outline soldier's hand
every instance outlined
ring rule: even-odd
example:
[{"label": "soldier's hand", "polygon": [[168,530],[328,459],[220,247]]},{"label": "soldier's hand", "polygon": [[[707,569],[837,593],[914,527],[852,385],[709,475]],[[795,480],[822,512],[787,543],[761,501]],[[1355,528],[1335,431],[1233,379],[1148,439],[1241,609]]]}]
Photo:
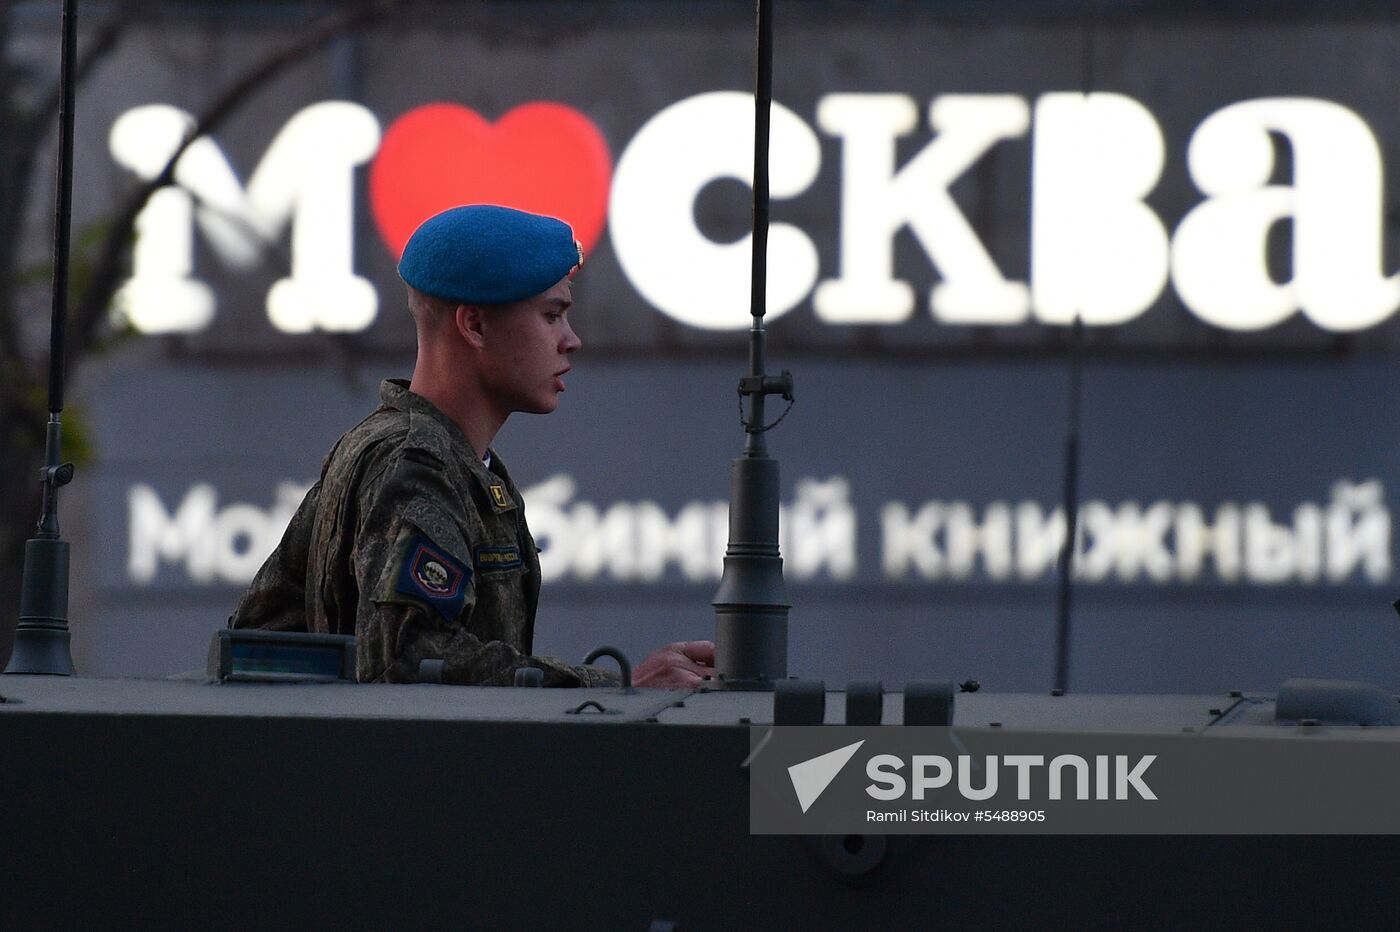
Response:
[{"label": "soldier's hand", "polygon": [[636,687],[691,688],[699,686],[705,677],[714,675],[714,642],[701,640],[678,642],[667,645],[644,658],[633,671],[632,682]]}]

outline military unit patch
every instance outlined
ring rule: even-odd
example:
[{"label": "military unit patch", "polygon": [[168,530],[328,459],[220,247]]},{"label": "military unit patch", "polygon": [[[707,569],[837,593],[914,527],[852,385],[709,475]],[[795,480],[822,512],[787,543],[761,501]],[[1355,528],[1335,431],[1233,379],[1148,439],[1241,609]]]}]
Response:
[{"label": "military unit patch", "polygon": [[504,486],[499,484],[493,484],[488,487],[492,498],[497,506],[503,508],[509,507],[510,503],[506,495]]},{"label": "military unit patch", "polygon": [[476,547],[474,551],[474,559],[478,572],[488,572],[512,570],[522,566],[522,560],[520,551],[518,547]]},{"label": "military unit patch", "polygon": [[410,541],[399,575],[397,591],[426,601],[438,610],[448,622],[455,622],[465,601],[468,582],[471,576],[471,568],[457,561],[420,533]]}]

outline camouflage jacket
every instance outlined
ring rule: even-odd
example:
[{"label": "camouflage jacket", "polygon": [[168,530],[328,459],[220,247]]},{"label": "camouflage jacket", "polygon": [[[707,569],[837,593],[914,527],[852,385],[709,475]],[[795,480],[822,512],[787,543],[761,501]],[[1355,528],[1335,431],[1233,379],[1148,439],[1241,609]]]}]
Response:
[{"label": "camouflage jacket", "polygon": [[537,551],[525,521],[521,499],[500,458],[493,453],[487,468],[454,422],[400,380],[383,382],[380,407],[337,442],[273,553],[262,566],[229,621],[230,627],[356,634],[358,679],[362,682],[415,682],[421,660],[441,658],[443,682],[509,686],[518,667],[531,666],[544,670],[545,686],[592,686],[618,682],[611,672],[530,655],[540,579]]}]

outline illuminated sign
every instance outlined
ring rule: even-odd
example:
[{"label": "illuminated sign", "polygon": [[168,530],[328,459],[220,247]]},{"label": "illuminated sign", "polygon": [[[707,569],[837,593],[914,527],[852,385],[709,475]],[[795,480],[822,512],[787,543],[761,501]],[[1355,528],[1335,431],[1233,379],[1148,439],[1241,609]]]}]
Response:
[{"label": "illuminated sign", "polygon": [[[149,333],[201,331],[216,311],[213,291],[193,276],[192,227],[196,224],[223,261],[241,269],[256,266],[290,220],[292,275],[275,283],[267,296],[267,315],[277,329],[291,333],[363,330],[374,318],[379,304],[375,286],[353,273],[354,169],[374,156],[381,137],[377,119],[363,107],[345,102],[323,102],[309,106],[292,117],[273,140],[245,189],[240,183],[217,144],[209,138],[196,139],[181,156],[175,171],[176,186],[156,193],[138,218],[132,277],[115,297],[116,306],[138,330]],[[187,113],[166,105],[149,105],[127,111],[113,126],[109,142],[114,159],[145,179],[156,177],[195,123]]]},{"label": "illuminated sign", "polygon": [[569,107],[554,102],[534,102],[512,109],[493,124],[466,107],[449,103],[429,104],[401,116],[387,131],[369,172],[369,196],[372,212],[382,239],[396,261],[413,231],[424,219],[448,208],[468,203],[502,203],[525,210],[557,216],[569,223],[585,250],[591,250],[603,230],[612,167],[611,156],[600,131],[586,116]]},{"label": "illuminated sign", "polygon": [[[1360,116],[1340,104],[1313,98],[1261,98],[1227,105],[1199,123],[1185,153],[1190,176],[1201,196],[1171,233],[1147,202],[1168,163],[1160,125],[1145,104],[1121,94],[1052,92],[1033,99],[1005,94],[945,94],[933,98],[922,117],[917,99],[901,94],[830,93],[817,100],[814,125],[776,101],[772,121],[772,194],[777,202],[797,198],[813,187],[823,163],[819,131],[840,142],[836,273],[824,280],[812,236],[794,223],[774,223],[769,237],[769,312],[775,319],[810,298],[817,319],[830,324],[891,325],[909,321],[920,301],[894,268],[894,237],[907,229],[940,276],[925,302],[936,322],[963,325],[1068,324],[1076,314],[1095,327],[1123,324],[1142,315],[1171,283],[1184,305],[1201,320],[1228,330],[1256,332],[1301,313],[1324,331],[1348,332],[1375,326],[1400,308],[1400,276],[1382,272],[1383,164],[1375,136]],[[513,109],[493,125],[459,104],[415,108],[381,134],[376,116],[359,104],[323,101],[297,112],[274,138],[245,189],[213,139],[196,140],[177,165],[178,187],[157,193],[139,219],[133,274],[118,296],[118,308],[142,332],[194,332],[208,326],[216,309],[212,291],[194,275],[193,231],[198,228],[224,263],[247,269],[290,223],[292,270],[267,293],[267,318],[284,333],[364,330],[377,314],[376,289],[353,270],[354,169],[369,164],[371,212],[393,257],[418,222],[452,203],[490,201],[561,215],[591,244],[607,220],[613,252],[630,285],[657,311],[700,330],[733,330],[748,326],[748,237],[724,244],[706,237],[696,222],[696,198],[715,179],[752,180],[751,99],[737,92],[711,92],[680,99],[646,120],[613,164],[603,136],[585,115],[557,103],[535,102]],[[1030,142],[1029,281],[1004,273],[950,191],[991,150],[1025,138]],[[113,126],[109,146],[119,164],[148,179],[158,173],[192,122],[177,108],[153,104],[128,111]],[[1291,222],[1291,278],[1275,281],[1267,265],[1268,236],[1283,221]],[[1275,182],[1274,136],[1288,142],[1293,164],[1291,184]],[[923,118],[934,136],[900,167],[895,147],[918,131]]]},{"label": "illuminated sign", "polygon": [[[1392,573],[1392,520],[1379,479],[1336,482],[1326,502],[1302,501],[1283,522],[1263,502],[1221,502],[1209,510],[1194,501],[1119,502],[1087,501],[1080,509],[1076,577],[1088,583],[1194,584],[1210,581],[1236,585],[1341,584],[1359,579],[1376,586],[1388,584]],[[652,500],[599,503],[578,498],[578,484],[570,474],[559,474],[525,490],[545,581],[663,583],[669,571],[695,583],[719,581],[728,534],[728,503],[721,501],[690,501],[671,512]],[[864,565],[884,583],[959,582],[1032,583],[1052,579],[1067,531],[1063,510],[1031,501],[995,501],[978,508],[969,502],[933,500],[914,505],[888,500],[878,507],[879,556]],[[190,583],[246,585],[279,540],[308,486],[285,480],[268,510],[247,502],[220,503],[213,484],[198,482],[170,509],[150,486],[136,483],[127,492],[128,537],[127,578],[139,587],[153,583],[161,565],[181,565]],[[799,479],[792,499],[781,508],[780,534],[787,578],[796,581],[856,582],[859,578],[858,515],[848,478]]]}]

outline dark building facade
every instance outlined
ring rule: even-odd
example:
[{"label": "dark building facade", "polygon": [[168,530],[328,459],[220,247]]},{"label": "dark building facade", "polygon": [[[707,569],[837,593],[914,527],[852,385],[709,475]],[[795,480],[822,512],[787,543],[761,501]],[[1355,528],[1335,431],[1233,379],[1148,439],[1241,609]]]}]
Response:
[{"label": "dark building facade", "polygon": [[[791,672],[829,680],[977,679],[1002,691],[1048,689],[1053,668],[1056,557],[1066,531],[1062,503],[1071,321],[1084,319],[1080,539],[1070,683],[1097,692],[1268,689],[1295,673],[1397,683],[1393,533],[1400,297],[1393,188],[1400,124],[1400,21],[1378,6],[1273,12],[1184,6],[999,5],[996,16],[955,5],[792,3],[778,8],[769,297],[772,363],[794,371],[798,402],[769,439],[784,471],[784,558],[793,602]],[[286,69],[181,160],[178,182],[148,205],[116,312],[140,336],[81,370],[76,391],[99,457],[73,488],[75,657],[88,672],[161,674],[194,667],[339,434],[375,405],[379,379],[411,371],[412,331],[393,266],[408,231],[435,210],[465,201],[496,201],[564,216],[590,250],[572,315],[585,344],[558,414],[512,420],[497,442],[524,490],[547,578],[536,647],[575,660],[600,641],[637,653],[667,640],[708,636],[725,537],[728,462],[742,447],[733,386],[746,365],[752,44],[748,4],[638,2],[410,8]],[[190,122],[240,70],[307,25],[300,7],[216,5],[132,27],[80,99],[77,203],[81,222],[95,222],[136,179],[157,172]]]}]

